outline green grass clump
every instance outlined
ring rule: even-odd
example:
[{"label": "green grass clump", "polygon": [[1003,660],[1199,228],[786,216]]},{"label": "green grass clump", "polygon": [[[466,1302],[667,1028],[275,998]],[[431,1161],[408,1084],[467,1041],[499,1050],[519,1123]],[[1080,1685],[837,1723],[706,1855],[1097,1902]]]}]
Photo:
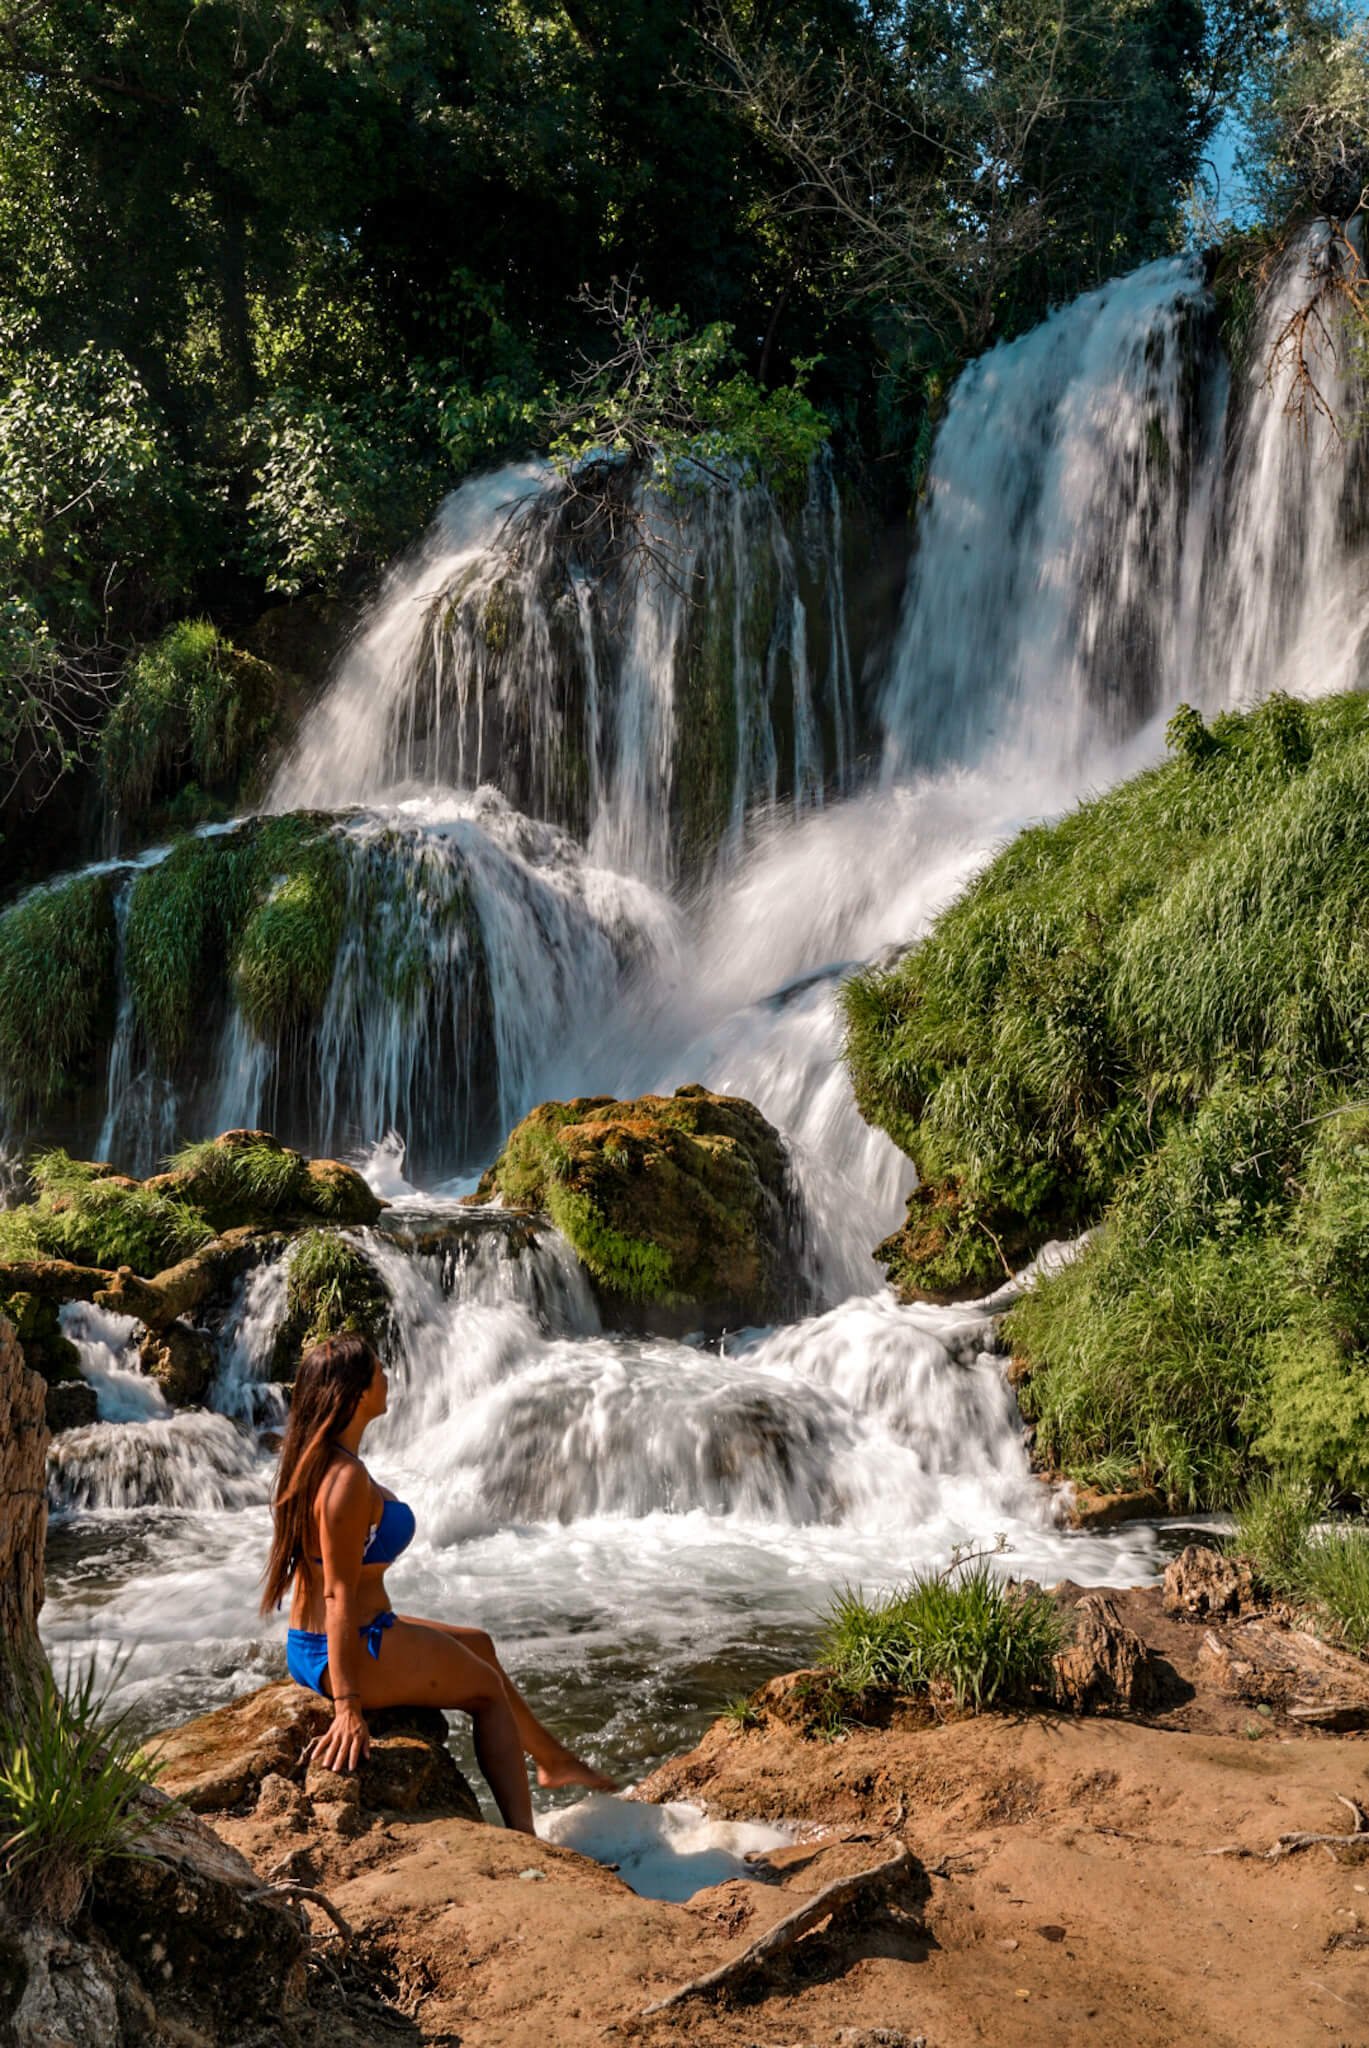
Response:
[{"label": "green grass clump", "polygon": [[164,860],[139,874],[133,887],[126,942],[126,966],[140,1023],[154,1051],[167,1062],[179,1061],[199,1040],[206,1016],[236,993],[254,1029],[267,1040],[318,1013],[326,997],[345,915],[346,859],[325,821],[303,813],[256,821],[231,833],[201,835],[180,841]]},{"label": "green grass clump", "polygon": [[278,681],[271,667],[234,647],[206,620],[184,620],[173,625],[155,642],[141,649],[124,671],[121,691],[101,734],[101,775],[107,794],[126,818],[144,814],[160,799],[171,798],[190,777],[204,793],[231,790],[270,736],[277,717]]},{"label": "green grass clump", "polygon": [[1049,826],[1023,833],[895,967],[858,976],[845,990],[849,1059],[862,1110],[911,1154],[922,1178],[905,1226],[880,1249],[894,1283],[913,1295],[980,1292],[1049,1237],[1097,1226],[1087,1250],[1014,1309],[1007,1330],[1029,1376],[1021,1392],[1043,1456],[1074,1476],[1114,1484],[1129,1478],[1164,1488],[1176,1503],[1229,1502],[1261,1467],[1274,1464],[1338,1489],[1369,1487],[1369,930],[1361,913],[1369,870],[1369,699],[1347,696],[1307,706],[1276,696],[1251,713],[1205,723],[1186,709],[1170,725],[1174,758]]},{"label": "green grass clump", "polygon": [[109,1714],[107,1696],[97,1688],[92,1667],[64,1690],[45,1668],[39,1676],[17,1675],[11,1689],[16,1704],[0,1723],[0,1889],[17,1918],[62,1926],[76,1915],[95,1870],[112,1858],[138,1855],[147,1835],[167,1811],[142,1797],[158,1772],[129,1731],[124,1716]]},{"label": "green grass clump", "polygon": [[195,1142],[183,1148],[168,1161],[168,1170],[179,1181],[179,1197],[194,1204],[222,1230],[237,1222],[255,1221],[307,1206],[308,1186],[306,1163],[300,1154],[264,1136],[225,1141],[218,1139]]},{"label": "green grass clump", "polygon": [[1309,1542],[1304,1560],[1302,1580],[1306,1593],[1347,1647],[1361,1654],[1369,1650],[1369,1530],[1357,1524],[1327,1530]]},{"label": "green grass clump", "polygon": [[258,1036],[268,1041],[321,1013],[329,991],[344,922],[345,882],[341,852],[333,838],[322,838],[302,847],[296,865],[273,882],[245,924],[234,959],[233,982],[239,1005]]},{"label": "green grass clump", "polygon": [[0,1087],[10,1109],[47,1109],[91,1075],[98,1054],[111,1036],[116,1005],[115,972],[117,941],[111,886],[108,876],[84,876],[31,893],[0,916]]},{"label": "green grass clump", "polygon": [[132,1182],[56,1150],[37,1156],[29,1165],[38,1198],[30,1205],[0,1213],[0,1259],[51,1257],[111,1270],[125,1264],[141,1275],[154,1275],[200,1247],[213,1234],[207,1219],[197,1209],[144,1184]]},{"label": "green grass clump", "polygon": [[1049,1687],[1053,1658],[1064,1642],[1064,1624],[1047,1594],[1010,1585],[984,1561],[951,1572],[917,1577],[905,1589],[872,1601],[856,1590],[843,1593],[825,1616],[822,1655],[840,1686],[851,1693],[880,1688],[909,1692],[940,1685],[948,1689],[956,1707],[978,1712],[997,1703],[1020,1702]]},{"label": "green grass clump", "polygon": [[1290,1595],[1300,1588],[1307,1551],[1315,1524],[1326,1507],[1308,1481],[1288,1481],[1267,1473],[1257,1476],[1235,1509],[1233,1549],[1251,1563],[1257,1576],[1273,1590]]},{"label": "green grass clump", "polygon": [[383,1282],[369,1259],[350,1238],[335,1231],[320,1229],[304,1233],[292,1247],[287,1279],[287,1328],[294,1353],[326,1338],[351,1333],[362,1335],[378,1345],[388,1319],[389,1297]]}]

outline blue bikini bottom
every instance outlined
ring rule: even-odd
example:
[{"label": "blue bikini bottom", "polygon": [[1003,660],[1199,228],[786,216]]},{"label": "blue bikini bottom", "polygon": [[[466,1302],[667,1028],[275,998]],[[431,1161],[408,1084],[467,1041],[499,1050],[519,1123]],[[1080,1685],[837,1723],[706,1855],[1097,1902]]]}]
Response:
[{"label": "blue bikini bottom", "polygon": [[[287,1665],[290,1676],[296,1683],[325,1697],[324,1684],[328,1663],[327,1634],[290,1628],[287,1637]],[[358,1628],[358,1634],[365,1642],[371,1658],[378,1659],[383,1634],[395,1624],[396,1616],[392,1610],[384,1610]]]}]

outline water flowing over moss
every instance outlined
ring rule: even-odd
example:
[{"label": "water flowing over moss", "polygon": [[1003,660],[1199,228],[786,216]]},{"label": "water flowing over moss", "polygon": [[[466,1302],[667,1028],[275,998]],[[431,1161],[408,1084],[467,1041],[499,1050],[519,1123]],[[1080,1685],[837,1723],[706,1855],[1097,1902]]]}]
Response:
[{"label": "water flowing over moss", "polygon": [[9,1107],[50,1107],[90,1076],[112,1029],[115,1003],[116,930],[110,877],[94,874],[33,892],[0,916],[0,1089]]},{"label": "water flowing over moss", "polygon": [[126,941],[126,967],[140,1024],[158,1057],[175,1062],[194,1044],[207,1012],[232,992],[258,1035],[267,1040],[316,1015],[327,995],[345,912],[347,863],[325,820],[305,813],[255,821],[228,834],[205,834],[180,841],[162,861],[140,873],[133,884]]},{"label": "water flowing over moss", "polygon": [[848,1057],[862,1110],[910,1153],[922,1177],[906,1226],[879,1249],[891,1279],[910,1295],[981,1293],[1050,1237],[1101,1225],[1080,1258],[1040,1283],[1008,1320],[1028,1376],[1021,1395],[1045,1457],[1084,1477],[1114,1483],[1137,1474],[1184,1502],[1230,1498],[1254,1460],[1288,1464],[1342,1488],[1369,1484],[1369,1294],[1360,1277],[1369,1240],[1369,950],[1362,912],[1369,871],[1369,702],[1347,697],[1307,706],[1274,697],[1247,716],[1173,722],[1175,758],[1050,826],[1024,832],[898,964],[858,976],[847,988]]}]

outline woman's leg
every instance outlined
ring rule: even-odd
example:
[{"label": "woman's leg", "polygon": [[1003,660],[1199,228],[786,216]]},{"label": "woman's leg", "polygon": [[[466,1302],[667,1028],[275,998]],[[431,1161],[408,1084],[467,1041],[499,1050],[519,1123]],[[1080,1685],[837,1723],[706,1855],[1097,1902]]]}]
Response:
[{"label": "woman's leg", "polygon": [[379,1658],[361,1655],[359,1681],[362,1711],[381,1707],[427,1705],[464,1711],[472,1717],[476,1756],[507,1827],[532,1834],[534,1828],[522,1743],[505,1683],[497,1669],[443,1629],[400,1618],[382,1637]]},{"label": "woman's leg", "polygon": [[548,1788],[580,1784],[596,1790],[615,1791],[616,1782],[581,1759],[541,1724],[500,1662],[491,1637],[480,1629],[401,1615],[400,1620],[429,1629],[440,1630],[495,1670],[504,1686],[524,1750],[535,1762],[539,1785]]}]

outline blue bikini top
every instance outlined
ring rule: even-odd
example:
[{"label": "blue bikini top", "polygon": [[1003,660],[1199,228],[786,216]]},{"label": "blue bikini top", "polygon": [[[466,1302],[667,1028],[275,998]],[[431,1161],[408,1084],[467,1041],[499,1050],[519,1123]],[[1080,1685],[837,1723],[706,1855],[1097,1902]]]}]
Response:
[{"label": "blue bikini top", "polygon": [[363,1565],[387,1565],[393,1563],[412,1541],[416,1530],[416,1520],[411,1506],[394,1499],[386,1499],[383,1503],[380,1518],[372,1527],[362,1558]]}]

